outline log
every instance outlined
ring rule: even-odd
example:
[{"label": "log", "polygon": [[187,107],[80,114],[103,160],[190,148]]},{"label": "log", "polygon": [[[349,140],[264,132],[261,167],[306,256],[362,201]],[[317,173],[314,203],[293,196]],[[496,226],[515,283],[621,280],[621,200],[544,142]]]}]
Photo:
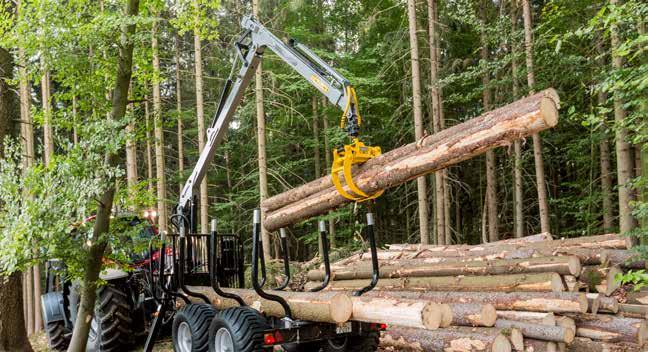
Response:
[{"label": "log", "polygon": [[[581,271],[580,260],[576,257],[568,256],[564,257],[545,257],[524,259],[479,261],[459,261],[435,264],[412,265],[405,260],[396,265],[380,265],[380,278],[388,278],[419,277],[465,275],[494,275],[528,273],[538,273],[553,272],[565,275],[578,275]],[[331,275],[332,280],[370,279],[373,273],[372,267],[365,265],[359,267],[351,265],[342,270],[334,270]],[[308,274],[308,280],[315,281],[323,281],[325,274],[324,270],[310,270]]]},{"label": "log", "polygon": [[352,297],[353,310],[351,320],[366,322],[377,322],[386,323],[406,327],[410,327],[426,329],[430,330],[439,328],[441,324],[443,307],[441,305],[427,301],[417,301],[405,299],[390,299],[370,297]]},{"label": "log", "polygon": [[577,327],[576,335],[599,341],[612,342],[625,342],[636,343],[642,346],[648,335],[648,329],[645,320],[641,319],[618,317],[611,315],[573,314],[567,315],[574,319]]},{"label": "log", "polygon": [[616,280],[616,275],[622,273],[622,270],[617,266],[608,267],[602,266],[584,266],[579,277],[580,282],[591,290],[596,291],[607,296],[609,296],[617,289],[621,286],[620,282]]},{"label": "log", "polygon": [[625,293],[625,297],[626,303],[633,304],[644,304],[648,305],[648,291],[642,291],[644,290],[640,291],[633,291],[627,292]]},{"label": "log", "polygon": [[491,327],[494,325],[498,315],[493,305],[489,304],[467,303],[452,303],[447,305],[450,307],[452,314],[452,325],[457,326],[474,326]]},{"label": "log", "polygon": [[443,308],[442,312],[441,327],[445,327],[444,328],[448,327],[452,325],[453,317],[453,313],[449,305],[445,304],[441,304],[442,308]]},{"label": "log", "polygon": [[[288,303],[291,308],[294,317],[298,319],[321,322],[334,323],[342,323],[346,322],[351,318],[353,310],[353,306],[351,298],[345,294],[330,292],[298,292],[274,291],[271,293],[283,297]],[[284,317],[285,313],[283,308],[279,303],[263,299],[256,294],[253,290],[247,289],[236,289],[233,288],[224,290],[241,296],[247,305],[267,315],[277,317]],[[236,301],[218,296],[211,287],[203,286],[187,286],[190,290],[207,296],[215,307],[219,309],[223,309],[240,306]],[[204,303],[199,298],[189,297],[199,303]]]},{"label": "log", "polygon": [[524,352],[557,352],[558,350],[557,344],[556,342],[540,340],[536,339],[526,338],[524,340]]},{"label": "log", "polygon": [[403,328],[389,328],[383,335],[381,339],[381,346],[388,347],[392,347],[397,351],[410,351],[443,352],[449,351],[456,352],[511,352],[511,344],[506,336],[499,329],[487,328],[449,327],[451,328],[430,331],[421,329]]},{"label": "log", "polygon": [[498,319],[517,321],[528,323],[543,325],[554,326],[556,325],[556,319],[553,313],[549,312],[538,312],[516,311],[511,311],[501,310],[496,313]]},{"label": "log", "polygon": [[[378,281],[375,290],[400,290],[404,289],[415,290],[456,291],[506,291],[547,292],[560,292],[565,290],[560,275],[553,273],[535,273],[533,274],[521,274],[486,276],[459,276],[421,277],[390,279],[382,279]],[[326,289],[332,290],[344,290],[359,289],[367,285],[367,280],[345,280],[341,281],[332,281]],[[318,282],[308,282],[305,287],[306,290],[318,286]]]},{"label": "log", "polygon": [[574,319],[573,319],[569,317],[562,316],[558,316],[560,317],[556,317],[556,326],[560,326],[565,328],[570,329],[575,332],[577,328]]},{"label": "log", "polygon": [[648,319],[648,306],[639,304],[618,304],[618,313],[622,315],[622,316],[641,319]]},{"label": "log", "polygon": [[[393,150],[373,159],[358,167],[353,176],[357,186],[368,194],[393,187],[416,178],[448,167],[497,147],[510,145],[514,141],[557,125],[559,97],[554,89],[548,89],[541,92],[444,130],[434,135],[424,137],[420,140]],[[328,188],[308,186],[305,192],[299,187],[288,192],[300,193],[299,197],[286,197],[293,201],[278,209],[272,198],[262,204],[265,211],[264,227],[269,231],[273,231],[306,218],[322,214],[350,201],[338,193],[330,181],[331,176],[327,175],[323,181],[314,181],[320,185],[331,184]],[[310,196],[303,198],[309,192]]]},{"label": "log", "polygon": [[625,269],[633,269],[637,270],[644,269],[648,269],[646,261],[640,259],[638,253],[628,250],[611,250],[603,251],[602,255],[605,259],[607,265],[612,266],[619,266]]},{"label": "log", "polygon": [[573,313],[583,313],[587,312],[588,306],[588,301],[584,293],[550,293],[528,292],[513,292],[509,293],[501,292],[435,292],[429,291],[425,292],[407,291],[370,291],[364,295],[387,298],[392,297],[412,299],[425,299],[433,302],[449,304],[454,303],[468,303],[491,304],[498,310],[534,311],[536,312]]},{"label": "log", "polygon": [[[606,297],[600,294],[594,293],[587,293],[588,300],[594,300],[598,301],[599,311],[603,312],[612,313],[617,313],[619,310],[619,303],[617,299],[613,297]],[[592,311],[593,314],[597,314],[596,313]]]},{"label": "log", "polygon": [[544,241],[549,241],[553,240],[553,236],[547,232],[532,235],[521,238],[515,238],[485,243],[473,246],[464,244],[443,246],[437,245],[409,244],[388,244],[387,246],[390,250],[405,251],[419,251],[423,249],[440,248],[447,248],[445,249],[454,248],[479,247],[498,247],[502,245],[513,245],[526,244]]},{"label": "log", "polygon": [[572,342],[575,336],[575,332],[573,330],[558,326],[550,326],[503,319],[496,319],[495,327],[503,329],[508,329],[515,328],[522,332],[523,336],[526,338],[533,338],[547,341],[562,342],[568,343]]},{"label": "log", "polygon": [[576,352],[636,352],[645,351],[642,347],[636,344],[628,343],[604,343],[600,341],[594,341],[590,339],[582,337],[576,337],[575,339],[569,347],[569,351]]},{"label": "log", "polygon": [[575,276],[571,275],[563,275],[563,279],[565,286],[569,292],[579,292],[581,287],[583,286]]}]

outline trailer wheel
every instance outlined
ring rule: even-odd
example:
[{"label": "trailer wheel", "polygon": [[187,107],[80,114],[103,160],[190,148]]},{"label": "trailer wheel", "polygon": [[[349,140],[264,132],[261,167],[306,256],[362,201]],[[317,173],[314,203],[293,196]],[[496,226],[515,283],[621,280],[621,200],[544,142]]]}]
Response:
[{"label": "trailer wheel", "polygon": [[379,333],[371,333],[368,335],[347,337],[340,339],[333,339],[323,342],[323,348],[324,352],[374,352],[378,349],[379,341]]},{"label": "trailer wheel", "polygon": [[207,304],[189,304],[180,309],[175,315],[172,327],[172,335],[174,351],[179,352],[206,352],[208,348],[209,334],[209,330],[210,324],[216,313],[215,309],[211,306]]},{"label": "trailer wheel", "polygon": [[259,352],[263,351],[263,333],[270,328],[265,318],[254,309],[247,307],[236,307],[223,310],[213,319],[209,329],[209,352]]},{"label": "trailer wheel", "polygon": [[103,352],[114,351],[121,351],[127,349],[131,342],[132,328],[131,305],[127,294],[120,288],[116,285],[108,284],[100,289],[97,296],[97,304],[95,307],[95,315],[91,323],[90,331],[88,336],[87,351]]},{"label": "trailer wheel", "polygon": [[55,321],[47,323],[45,330],[48,344],[49,348],[55,351],[66,351],[69,344],[69,341],[66,335],[65,325],[64,321]]}]

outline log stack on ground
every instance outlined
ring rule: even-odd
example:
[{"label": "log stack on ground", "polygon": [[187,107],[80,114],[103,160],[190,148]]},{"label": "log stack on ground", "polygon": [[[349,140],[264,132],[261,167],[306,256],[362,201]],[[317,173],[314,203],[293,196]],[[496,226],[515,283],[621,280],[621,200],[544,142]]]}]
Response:
[{"label": "log stack on ground", "polygon": [[[615,279],[616,275],[643,265],[630,251],[625,237],[613,234],[567,239],[553,239],[546,233],[518,239],[506,240],[480,245],[449,245],[443,246],[398,244],[379,251],[380,279],[376,288],[364,295],[372,298],[409,300],[449,306],[453,314],[451,327],[429,330],[398,326],[396,317],[380,343],[400,351],[448,351],[460,341],[466,341],[468,347],[458,347],[457,351],[476,351],[507,350],[506,338],[511,350],[528,351],[624,351],[635,352],[648,350],[646,319],[648,312],[648,292],[627,292]],[[372,270],[370,253],[358,253],[332,264],[331,284],[325,289],[329,292],[353,291],[365,286],[371,278]],[[322,281],[324,274],[322,268],[308,272],[306,288]],[[496,310],[494,320],[488,310],[492,308]]]}]

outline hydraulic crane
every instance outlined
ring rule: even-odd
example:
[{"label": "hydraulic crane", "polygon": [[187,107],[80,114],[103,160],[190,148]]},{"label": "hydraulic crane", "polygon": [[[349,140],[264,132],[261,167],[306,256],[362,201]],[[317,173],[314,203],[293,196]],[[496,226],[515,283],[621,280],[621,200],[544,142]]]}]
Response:
[{"label": "hydraulic crane", "polygon": [[[341,195],[353,200],[360,201],[374,198],[383,193],[367,194],[356,187],[351,176],[351,165],[364,162],[381,154],[380,148],[367,146],[358,139],[362,118],[358,109],[358,100],[354,89],[348,80],[306,46],[293,40],[284,43],[254,18],[246,15],[241,22],[244,31],[235,44],[236,59],[241,61],[241,66],[236,77],[230,77],[226,82],[215,117],[207,131],[207,142],[190,176],[183,187],[175,212],[176,215],[188,218],[192,227],[190,231],[195,232],[195,194],[216,152],[218,146],[226,135],[229,124],[241,102],[245,91],[249,85],[266,49],[270,49],[281,59],[309,82],[327,98],[329,102],[339,107],[343,112],[339,127],[344,128],[353,141],[339,150],[335,149],[332,170],[333,181]],[[343,172],[346,184],[352,192],[350,193],[344,189],[338,176],[339,172]]]}]

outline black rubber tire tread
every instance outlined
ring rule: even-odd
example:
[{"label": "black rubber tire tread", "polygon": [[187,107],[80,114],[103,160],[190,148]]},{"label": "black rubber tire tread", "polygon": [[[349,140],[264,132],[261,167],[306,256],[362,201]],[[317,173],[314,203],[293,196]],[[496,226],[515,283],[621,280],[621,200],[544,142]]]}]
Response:
[{"label": "black rubber tire tread", "polygon": [[379,344],[379,333],[370,333],[369,335],[361,336],[357,336],[349,337],[347,345],[347,352],[373,352],[377,351]]},{"label": "black rubber tire tread", "polygon": [[132,319],[131,315],[132,311],[128,295],[116,285],[107,284],[98,291],[94,320],[96,321],[98,329],[97,334],[97,338],[93,340],[88,339],[88,350],[99,352],[126,351],[132,343]]},{"label": "black rubber tire tread", "polygon": [[217,316],[213,321],[209,329],[209,352],[216,352],[214,341],[216,333],[220,328],[224,327],[229,330],[233,340],[235,352],[260,352],[264,351],[263,346],[264,332],[270,329],[270,326],[265,318],[259,312],[252,308],[248,307],[235,307],[220,311]]},{"label": "black rubber tire tread", "polygon": [[329,343],[329,341],[324,341],[322,344],[324,352],[373,352],[377,351],[379,344],[379,333],[372,333],[362,336],[353,336],[347,337],[346,342],[342,343],[337,346],[334,346]]},{"label": "black rubber tire tread", "polygon": [[49,322],[45,328],[45,330],[48,343],[48,347],[52,350],[57,351],[66,351],[70,341],[66,335],[65,325],[64,321]]},{"label": "black rubber tire tread", "polygon": [[175,315],[172,326],[172,334],[174,351],[178,350],[176,346],[178,327],[183,322],[187,322],[190,328],[192,335],[192,352],[205,352],[208,350],[209,334],[209,328],[213,318],[216,314],[216,310],[211,305],[205,304],[190,304],[181,308]]}]

